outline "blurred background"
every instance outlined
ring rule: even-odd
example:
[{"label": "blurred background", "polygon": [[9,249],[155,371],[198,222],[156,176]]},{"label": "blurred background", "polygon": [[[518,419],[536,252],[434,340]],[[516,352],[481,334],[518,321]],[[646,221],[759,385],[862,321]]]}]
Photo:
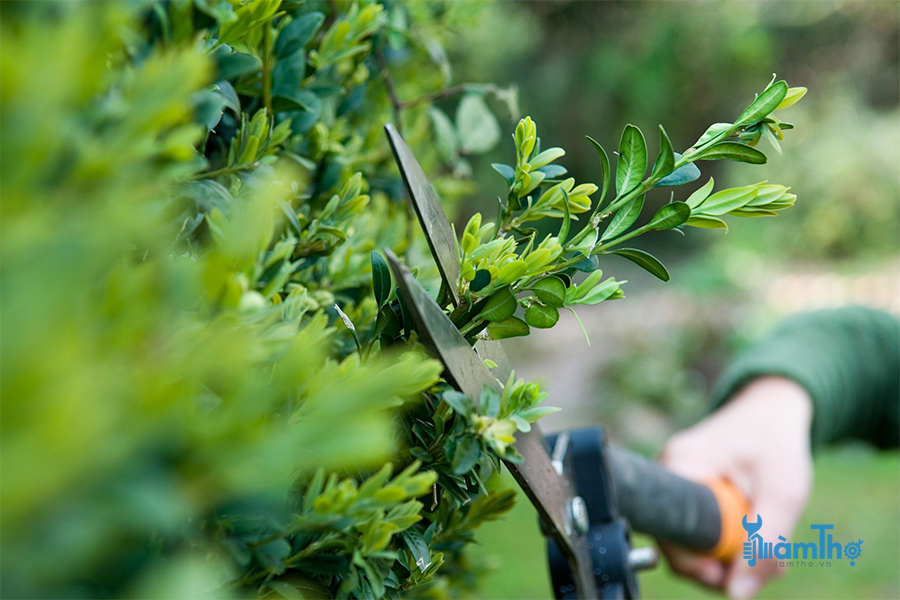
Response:
[{"label": "blurred background", "polygon": [[[562,146],[569,152],[562,162],[578,182],[599,180],[599,160],[583,137],[587,134],[613,149],[626,122],[641,127],[654,147],[658,122],[664,125],[677,149],[684,149],[713,122],[731,120],[776,73],[791,85],[808,86],[810,94],[785,116],[796,125],[783,144],[784,157],[768,150],[769,163],[758,167],[725,162],[703,163],[703,182],[711,175],[725,187],[767,180],[793,187],[798,204],[775,219],[733,222],[730,231],[661,232],[643,237],[640,244],[669,265],[672,281],[665,284],[615,256],[602,265],[606,272],[628,280],[626,301],[605,303],[579,313],[592,340],[589,348],[574,318],[566,312],[553,330],[537,332],[507,347],[521,376],[542,381],[553,403],[565,410],[546,419],[547,430],[602,422],[613,439],[651,455],[659,451],[670,434],[700,418],[706,409],[706,395],[730,358],[791,313],[856,303],[900,313],[900,111],[898,107],[900,34],[898,2],[820,1],[779,2],[465,2],[472,21],[448,49],[457,80],[519,85],[521,112],[535,118],[544,146]],[[823,598],[900,598],[900,483],[898,455],[858,447],[830,448],[818,454],[814,498],[797,530],[821,521],[858,532],[866,542],[864,557],[855,567],[794,571],[762,592],[762,597]],[[484,583],[484,597],[529,598],[550,597],[543,545],[532,508],[522,499],[511,517],[483,532],[480,553],[497,567]],[[504,186],[490,162],[510,162],[511,147],[506,138],[485,160],[473,164],[479,193],[462,204],[459,222],[478,210],[489,215]],[[641,580],[647,598],[699,597],[701,589],[676,578],[663,565]],[[647,196],[653,207],[669,200],[667,189]]]}]

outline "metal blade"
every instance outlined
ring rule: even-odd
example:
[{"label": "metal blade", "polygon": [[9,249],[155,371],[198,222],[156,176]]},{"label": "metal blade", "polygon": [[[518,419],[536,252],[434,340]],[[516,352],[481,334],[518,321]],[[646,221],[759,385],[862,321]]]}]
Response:
[{"label": "metal blade", "polygon": [[451,295],[454,305],[459,305],[459,296],[457,286],[460,273],[460,267],[455,236],[438,198],[420,165],[403,139],[392,124],[386,124],[385,128],[388,139],[420,224],[424,232],[442,278]]},{"label": "metal blade", "polygon": [[[575,486],[554,469],[542,436],[537,426],[529,432],[516,434],[516,448],[524,459],[521,463],[505,463],[537,510],[568,558],[577,584],[579,597],[586,598],[598,597],[593,575],[591,559],[584,536],[573,531],[570,525],[569,512],[575,493]],[[398,296],[422,341],[443,363],[446,377],[461,391],[477,402],[483,386],[487,384],[500,392],[501,384],[485,365],[482,358],[475,352],[442,309],[390,250],[385,249],[388,262],[397,284]],[[495,357],[503,359],[497,352],[502,352],[496,342],[490,342],[488,348]]]}]

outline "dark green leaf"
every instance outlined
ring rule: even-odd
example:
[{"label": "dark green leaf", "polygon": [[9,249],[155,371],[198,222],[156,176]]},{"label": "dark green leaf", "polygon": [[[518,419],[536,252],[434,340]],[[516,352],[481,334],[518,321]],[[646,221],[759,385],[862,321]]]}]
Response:
[{"label": "dark green leaf", "polygon": [[757,149],[742,143],[729,141],[716,144],[701,152],[697,157],[698,160],[716,160],[725,159],[753,164],[764,164],[767,160],[766,155]]},{"label": "dark green leaf", "polygon": [[307,105],[298,94],[302,82],[306,71],[306,59],[304,50],[300,49],[290,56],[277,61],[272,71],[272,92],[273,96],[281,95],[291,98],[296,98],[302,104]]},{"label": "dark green leaf", "polygon": [[558,236],[559,241],[564,244],[567,240],[571,222],[571,212],[569,206],[569,197],[567,192],[563,189],[562,191],[564,199],[564,205],[563,203],[564,212],[563,221]]},{"label": "dark green leaf", "polygon": [[669,281],[670,276],[664,265],[657,259],[650,254],[640,249],[626,248],[617,250],[613,250],[612,253],[625,257],[646,270],[658,278],[664,281]]},{"label": "dark green leaf", "polygon": [[249,54],[235,52],[231,47],[226,44],[222,44],[212,52],[212,56],[216,62],[219,70],[219,75],[217,79],[226,80],[231,80],[248,73],[259,71],[261,67],[261,62],[255,57]]},{"label": "dark green leaf", "polygon": [[652,230],[668,230],[679,226],[685,222],[691,215],[691,209],[685,202],[672,202],[661,207],[654,217],[645,227]]},{"label": "dark green leaf", "polygon": [[641,195],[620,208],[613,218],[601,237],[601,241],[611,239],[626,231],[630,227],[634,224],[642,210],[645,196]]},{"label": "dark green leaf", "polygon": [[469,286],[471,291],[477,292],[489,285],[491,281],[491,275],[489,270],[485,269],[479,269],[475,274],[475,276]]},{"label": "dark green leaf", "polygon": [[496,389],[485,384],[482,388],[481,394],[479,400],[480,411],[488,417],[495,417],[499,416],[501,395]]},{"label": "dark green leaf", "polygon": [[371,257],[373,287],[375,298],[379,307],[383,306],[387,301],[391,292],[391,276],[389,268],[380,253],[373,251]]},{"label": "dark green leaf", "polygon": [[488,331],[490,332],[492,339],[497,340],[505,339],[514,337],[527,336],[530,331],[526,322],[517,317],[513,316],[506,320],[492,323],[488,327]]},{"label": "dark green leaf", "polygon": [[285,569],[284,560],[290,554],[291,548],[289,543],[283,539],[277,539],[255,549],[254,554],[262,567],[268,572],[278,574],[283,573]]},{"label": "dark green leaf", "polygon": [[276,43],[275,52],[276,56],[280,58],[287,57],[307,44],[325,20],[325,15],[317,11],[312,11],[301,15],[289,23],[280,33]]},{"label": "dark green leaf", "polygon": [[453,410],[463,416],[469,416],[474,410],[474,406],[472,400],[466,395],[460,392],[453,390],[445,391],[441,396],[442,400],[448,404]]},{"label": "dark green leaf", "polygon": [[565,283],[558,277],[554,276],[550,276],[538,281],[530,288],[541,301],[548,305],[556,307],[562,307],[565,301],[566,289]]},{"label": "dark green leaf", "polygon": [[277,112],[286,111],[311,111],[310,107],[306,105],[296,98],[286,95],[277,95],[272,98],[273,111]]},{"label": "dark green leaf", "polygon": [[431,563],[431,555],[429,547],[422,535],[415,527],[413,527],[403,531],[399,534],[407,548],[409,550],[419,569],[423,572]]},{"label": "dark green leaf", "polygon": [[493,163],[491,167],[507,180],[508,185],[510,185],[514,182],[515,176],[515,169],[509,165],[497,163]]},{"label": "dark green leaf", "polygon": [[569,171],[561,165],[550,164],[542,167],[536,170],[545,174],[544,183],[561,177]]},{"label": "dark green leaf", "polygon": [[503,321],[511,317],[515,312],[517,305],[515,297],[510,290],[508,285],[493,294],[477,317],[478,318],[493,322]]},{"label": "dark green leaf", "polygon": [[459,475],[467,473],[476,465],[481,455],[481,447],[477,438],[468,434],[457,445],[451,464],[454,473]]},{"label": "dark green leaf", "polygon": [[526,309],[525,315],[525,319],[528,325],[537,328],[551,328],[559,321],[559,313],[557,308],[536,303],[534,303]]},{"label": "dark green leaf", "polygon": [[616,186],[618,195],[622,196],[636,187],[643,180],[647,167],[647,151],[644,136],[638,128],[630,124],[625,127],[620,143],[616,175]]},{"label": "dark green leaf", "polygon": [[610,179],[610,163],[606,151],[599,143],[589,136],[586,136],[589,141],[596,149],[601,159],[601,176],[602,182],[600,188],[600,195],[595,206],[599,207],[602,203],[608,191]]},{"label": "dark green leaf", "polygon": [[651,173],[651,179],[662,178],[672,173],[675,162],[674,151],[670,139],[662,126],[660,124],[660,150]]}]

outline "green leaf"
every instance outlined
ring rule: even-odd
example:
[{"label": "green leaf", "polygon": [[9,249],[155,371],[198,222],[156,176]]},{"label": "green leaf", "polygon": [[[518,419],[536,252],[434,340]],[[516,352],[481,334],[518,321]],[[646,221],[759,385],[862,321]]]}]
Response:
[{"label": "green leaf", "polygon": [[539,419],[550,414],[560,411],[561,409],[557,407],[541,406],[537,406],[518,413],[518,416],[530,423],[533,423]]},{"label": "green leaf", "polygon": [[303,111],[310,112],[311,108],[298,99],[289,95],[280,94],[272,97],[272,106],[274,112],[287,111]]},{"label": "green leaf", "polygon": [[492,339],[497,340],[523,336],[527,336],[530,332],[529,327],[525,321],[517,317],[513,316],[503,321],[491,323],[488,327],[488,330],[491,335]]},{"label": "green leaf", "polygon": [[757,123],[762,120],[776,109],[786,97],[788,90],[787,82],[782,81],[778,81],[769,86],[766,90],[757,97],[756,100],[747,107],[735,123],[736,126],[743,127]]},{"label": "green leaf", "polygon": [[758,185],[751,185],[723,190],[714,194],[705,200],[699,207],[699,212],[705,215],[710,215],[715,216],[725,214],[735,209],[743,207],[753,200],[754,200],[758,193]]},{"label": "green leaf", "polygon": [[494,147],[500,138],[501,130],[495,117],[479,94],[467,94],[461,101],[456,114],[456,125],[459,139],[461,143],[461,149],[464,153],[471,154],[483,153]]},{"label": "green leaf", "polygon": [[491,167],[507,180],[508,185],[512,185],[515,179],[515,169],[511,166],[504,164],[496,163],[492,163]]},{"label": "green leaf", "polygon": [[498,416],[500,411],[501,399],[500,393],[496,389],[486,384],[483,385],[479,401],[481,412],[487,416],[493,418]]},{"label": "green leaf", "polygon": [[641,212],[644,204],[645,195],[642,195],[630,201],[617,212],[609,224],[601,237],[601,242],[615,237],[624,232],[634,224]]},{"label": "green leaf", "polygon": [[586,136],[589,142],[594,146],[600,157],[601,163],[601,176],[602,182],[600,188],[600,195],[595,206],[599,207],[602,203],[606,195],[609,188],[610,178],[610,162],[607,154],[604,148],[599,143],[589,136]]},{"label": "green leaf", "polygon": [[250,54],[235,52],[231,47],[226,44],[221,44],[212,52],[212,56],[217,64],[219,72],[217,79],[224,80],[231,80],[248,73],[252,73],[260,70],[261,66],[261,61]]},{"label": "green leaf", "polygon": [[380,253],[373,251],[371,256],[373,287],[376,301],[380,309],[387,301],[391,292],[391,276],[389,268]]},{"label": "green leaf", "polygon": [[474,405],[471,399],[466,395],[460,392],[453,390],[448,390],[441,395],[442,400],[448,404],[454,411],[465,417],[474,412]]},{"label": "green leaf", "polygon": [[478,314],[477,318],[493,322],[503,321],[513,316],[515,312],[517,305],[516,299],[510,290],[509,286],[506,286],[492,294],[482,311]]},{"label": "green leaf", "polygon": [[709,127],[699,139],[693,145],[693,147],[699,147],[713,139],[724,132],[735,126],[731,123],[715,123]]},{"label": "green leaf", "polygon": [[538,281],[530,288],[541,301],[550,306],[557,307],[562,307],[565,301],[566,291],[565,283],[558,277],[554,276],[550,276]]},{"label": "green leaf", "polygon": [[650,254],[640,249],[628,248],[613,250],[611,253],[624,257],[638,265],[663,281],[669,281],[670,276],[666,268],[660,261]]},{"label": "green leaf", "polygon": [[571,212],[569,206],[569,197],[567,192],[563,189],[561,189],[563,195],[564,203],[563,202],[564,214],[563,221],[558,236],[559,241],[564,244],[568,236],[571,222]]},{"label": "green leaf", "polygon": [[620,143],[616,175],[616,188],[619,196],[623,195],[635,188],[643,180],[647,166],[647,151],[643,133],[636,127],[630,124],[625,127]]},{"label": "green leaf", "polygon": [[423,571],[430,566],[432,561],[429,547],[425,540],[419,531],[413,527],[401,532],[399,534],[405,545],[414,559],[419,570]]},{"label": "green leaf", "polygon": [[808,91],[806,87],[792,87],[788,89],[784,99],[781,102],[774,110],[783,110],[792,106],[805,96]]},{"label": "green leaf", "polygon": [[284,559],[290,555],[291,547],[289,543],[283,539],[277,539],[255,549],[254,554],[262,567],[270,573],[280,574],[285,571]]},{"label": "green leaf", "polygon": [[491,283],[491,275],[489,270],[485,269],[479,269],[470,284],[469,289],[474,292],[478,292]]},{"label": "green leaf", "polygon": [[725,159],[753,164],[765,164],[767,161],[766,155],[757,149],[739,142],[728,141],[716,144],[703,151],[697,155],[697,160],[716,160]]},{"label": "green leaf", "polygon": [[719,229],[728,230],[728,225],[722,220],[718,218],[704,215],[698,215],[690,217],[685,223],[685,225],[699,228],[710,229]]},{"label": "green leaf", "polygon": [[[671,187],[685,184],[696,180],[700,177],[701,173],[700,169],[693,163],[689,163],[677,169],[657,182],[653,187]],[[683,156],[675,151],[674,156],[676,161]]]},{"label": "green leaf", "polygon": [[685,202],[691,209],[697,208],[710,194],[714,186],[714,179],[710,178],[708,182],[689,196]]},{"label": "green leaf", "polygon": [[536,303],[534,303],[526,309],[525,318],[527,324],[533,327],[545,329],[553,327],[559,320],[559,313],[557,308]]},{"label": "green leaf", "polygon": [[458,157],[458,141],[456,132],[453,124],[449,117],[442,111],[436,107],[432,107],[429,111],[429,116],[431,119],[434,131],[435,141],[435,145],[443,161],[448,164],[453,164]]},{"label": "green leaf", "polygon": [[661,179],[673,172],[675,162],[674,151],[670,139],[661,124],[659,127],[660,133],[660,150],[651,173],[651,179]]},{"label": "green leaf", "polygon": [[596,285],[583,295],[577,299],[570,301],[569,304],[574,305],[579,304],[594,305],[606,300],[613,296],[620,288],[620,284],[625,282],[617,282],[612,276],[603,282]]},{"label": "green leaf", "polygon": [[277,40],[275,48],[275,53],[278,58],[286,57],[292,54],[297,50],[305,46],[314,35],[325,20],[325,16],[322,12],[312,11],[301,15],[290,22],[280,33]]},{"label": "green leaf", "polygon": [[650,230],[665,230],[672,229],[681,225],[691,216],[691,209],[685,202],[672,202],[661,207],[648,224],[643,226]]},{"label": "green leaf", "polygon": [[283,581],[275,580],[266,582],[266,586],[268,587],[279,595],[287,600],[302,600],[305,596],[295,587]]}]

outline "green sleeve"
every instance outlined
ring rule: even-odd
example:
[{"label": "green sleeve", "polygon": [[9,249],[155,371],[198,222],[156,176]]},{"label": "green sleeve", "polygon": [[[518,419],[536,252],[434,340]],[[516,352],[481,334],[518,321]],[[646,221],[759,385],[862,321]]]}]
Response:
[{"label": "green sleeve", "polygon": [[900,320],[888,314],[860,306],[810,313],[788,319],[766,339],[741,356],[727,370],[713,392],[715,406],[721,405],[751,379],[767,375],[780,375],[798,382],[811,396],[814,406],[812,433],[813,446],[851,438],[867,440],[880,447],[896,447],[900,441]]}]

